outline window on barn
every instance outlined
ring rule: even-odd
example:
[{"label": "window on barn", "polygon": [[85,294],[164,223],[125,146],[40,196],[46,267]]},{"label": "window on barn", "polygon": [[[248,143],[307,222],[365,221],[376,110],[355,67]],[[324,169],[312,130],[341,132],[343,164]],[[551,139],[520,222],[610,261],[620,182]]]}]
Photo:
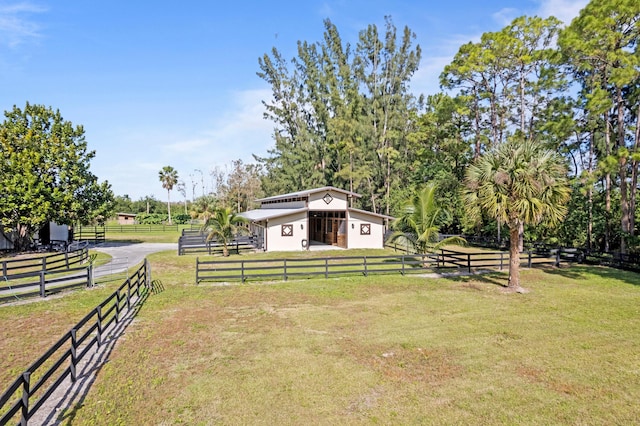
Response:
[{"label": "window on barn", "polygon": [[283,224],[281,230],[281,236],[285,237],[288,236],[293,236],[293,225],[291,224]]}]

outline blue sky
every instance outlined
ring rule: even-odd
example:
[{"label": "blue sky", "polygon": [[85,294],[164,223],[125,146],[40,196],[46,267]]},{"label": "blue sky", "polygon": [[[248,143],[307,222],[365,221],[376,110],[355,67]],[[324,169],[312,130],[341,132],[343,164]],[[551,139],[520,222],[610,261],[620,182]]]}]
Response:
[{"label": "blue sky", "polygon": [[212,188],[209,172],[215,168],[225,170],[235,158],[251,163],[253,154],[264,156],[273,144],[271,122],[264,120],[261,101],[270,99],[270,87],[257,76],[259,58],[276,46],[287,59],[294,57],[298,40],[321,41],[324,19],[329,18],[336,24],[344,42],[356,45],[358,33],[370,23],[384,29],[384,17],[389,15],[398,29],[408,26],[416,35],[423,52],[421,65],[410,86],[415,95],[438,92],[438,75],[464,42],[479,40],[483,32],[499,30],[519,15],[555,16],[568,23],[588,1],[584,0],[497,0],[407,1],[399,0],[271,1],[214,2],[210,1],[132,1],[112,0],[100,2],[69,0],[43,1],[22,1],[0,0],[0,110],[6,111],[29,102],[59,109],[65,119],[84,126],[89,148],[97,152],[90,169],[102,180],[109,180],[116,195],[128,194],[134,200],[149,194],[163,201],[166,195],[158,179],[158,171],[165,165],[173,166],[185,182],[190,199],[194,181],[196,195],[202,193],[202,172],[206,192]]}]

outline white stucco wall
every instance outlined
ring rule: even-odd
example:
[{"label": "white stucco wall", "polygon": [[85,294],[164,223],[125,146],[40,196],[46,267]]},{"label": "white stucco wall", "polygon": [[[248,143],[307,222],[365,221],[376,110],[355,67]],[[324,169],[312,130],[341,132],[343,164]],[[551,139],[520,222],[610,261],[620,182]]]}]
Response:
[{"label": "white stucco wall", "polygon": [[[383,240],[384,234],[384,221],[382,217],[362,213],[353,211],[348,211],[348,248],[383,248],[384,244]],[[361,235],[361,224],[370,224],[370,235]]]},{"label": "white stucco wall", "polygon": [[[309,200],[308,205],[310,210],[321,211],[325,211],[346,210],[348,206],[347,195],[343,193],[336,192],[328,190],[315,193],[309,195]],[[328,192],[333,199],[328,205],[323,199]]]},{"label": "white stucco wall", "polygon": [[[266,231],[266,237],[267,251],[299,251],[303,250],[301,241],[305,238],[308,242],[308,233],[307,212],[301,212],[296,214],[269,219]],[[282,236],[282,225],[292,225],[293,236]]]}]

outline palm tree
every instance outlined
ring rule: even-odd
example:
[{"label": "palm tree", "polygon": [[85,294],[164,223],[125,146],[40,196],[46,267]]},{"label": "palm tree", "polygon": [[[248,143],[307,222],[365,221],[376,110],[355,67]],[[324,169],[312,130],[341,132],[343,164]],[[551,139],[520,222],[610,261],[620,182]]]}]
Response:
[{"label": "palm tree", "polygon": [[520,227],[526,224],[537,224],[544,221],[553,226],[565,216],[567,209],[564,203],[569,199],[570,191],[567,180],[567,171],[562,159],[556,152],[546,149],[534,141],[511,140],[484,154],[467,169],[463,194],[468,213],[476,217],[482,212],[508,226],[510,238],[510,260],[508,286],[511,290],[521,292],[519,273],[520,260],[519,255],[519,235]]},{"label": "palm tree", "polygon": [[168,195],[168,199],[167,203],[169,223],[171,226],[172,220],[171,221],[170,200],[170,192],[177,183],[178,181],[178,173],[173,167],[169,166],[165,166],[160,170],[159,175],[159,179],[162,183],[162,187],[167,190]]},{"label": "palm tree", "polygon": [[247,219],[232,213],[230,208],[221,207],[215,210],[213,216],[206,221],[204,228],[208,234],[206,240],[208,242],[214,240],[222,244],[223,246],[223,256],[228,258],[229,254],[228,246],[237,235],[241,233],[247,233],[248,229],[237,225],[241,223],[248,223]]},{"label": "palm tree", "polygon": [[215,196],[211,195],[206,195],[196,198],[192,203],[191,213],[198,218],[203,219],[205,223],[212,215],[214,211],[218,208],[218,200]]},{"label": "palm tree", "polygon": [[440,239],[439,224],[446,212],[438,206],[435,197],[437,189],[436,184],[428,184],[417,192],[413,197],[406,202],[401,215],[391,223],[391,229],[395,231],[389,236],[389,242],[400,242],[418,254],[432,253],[448,244],[463,244],[467,242],[461,237],[451,237]]}]

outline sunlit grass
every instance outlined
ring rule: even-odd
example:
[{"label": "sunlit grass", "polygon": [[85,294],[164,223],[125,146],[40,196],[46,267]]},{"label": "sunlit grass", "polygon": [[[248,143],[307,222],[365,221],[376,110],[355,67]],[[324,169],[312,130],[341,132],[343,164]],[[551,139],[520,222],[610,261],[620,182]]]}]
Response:
[{"label": "sunlit grass", "polygon": [[521,295],[503,293],[504,274],[494,274],[445,280],[398,276],[358,277],[222,286],[193,284],[193,257],[162,253],[151,256],[154,278],[162,280],[166,291],[150,298],[103,370],[81,409],[73,413],[73,424],[214,424],[637,424],[640,412],[636,402],[640,396],[640,289],[637,275],[605,268],[574,267],[569,269],[523,270],[522,279],[532,293]]},{"label": "sunlit grass", "polygon": [[[150,255],[153,278],[161,280],[165,291],[150,297],[104,366],[81,408],[61,413],[64,424],[552,424],[636,424],[640,418],[637,401],[640,396],[640,276],[608,268],[574,266],[570,268],[522,270],[522,281],[531,292],[525,295],[504,293],[505,273],[444,279],[395,275],[278,281],[244,284],[195,284],[195,256],[178,256],[172,251]],[[69,328],[113,291],[120,282],[23,305],[0,307],[0,389],[6,386]],[[290,257],[293,253],[235,255],[235,259]],[[335,255],[337,251],[308,254],[315,256]]]}]

